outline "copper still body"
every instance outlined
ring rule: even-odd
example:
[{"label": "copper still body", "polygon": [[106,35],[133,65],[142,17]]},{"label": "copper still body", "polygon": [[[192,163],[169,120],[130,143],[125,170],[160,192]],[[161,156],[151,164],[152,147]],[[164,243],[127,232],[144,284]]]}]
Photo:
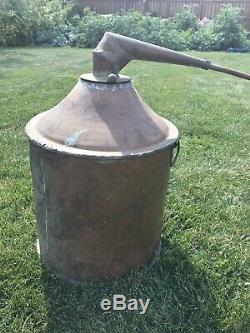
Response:
[{"label": "copper still body", "polygon": [[82,75],[76,85],[66,98],[55,107],[32,118],[26,126],[26,132],[29,138],[31,167],[36,209],[36,216],[41,257],[46,265],[61,277],[73,281],[92,279],[99,280],[119,275],[136,267],[149,264],[159,252],[165,194],[167,189],[170,169],[177,157],[179,149],[179,136],[177,128],[169,121],[159,116],[144,103],[134,88],[129,77],[119,75],[119,71],[131,60],[138,59],[165,62],[216,70],[249,79],[250,75],[212,64],[210,62],[112,33],[106,33],[98,46],[93,52],[93,74]]}]

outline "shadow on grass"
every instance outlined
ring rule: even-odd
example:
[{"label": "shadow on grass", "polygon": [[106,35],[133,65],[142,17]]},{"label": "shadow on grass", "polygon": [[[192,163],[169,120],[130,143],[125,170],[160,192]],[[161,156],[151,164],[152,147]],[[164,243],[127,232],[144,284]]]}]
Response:
[{"label": "shadow on grass", "polygon": [[[221,333],[218,322],[218,311],[214,294],[214,288],[212,283],[203,272],[194,267],[178,247],[163,239],[162,253],[153,268],[140,268],[119,278],[99,283],[85,282],[80,285],[75,285],[64,282],[55,277],[44,268],[42,277],[47,305],[47,315],[48,321],[46,333],[59,333],[118,332],[154,332],[165,333],[212,332]],[[141,315],[136,311],[102,311],[100,305],[101,299],[108,298],[112,300],[113,294],[122,294],[129,298],[141,298],[145,301],[149,297],[151,301],[146,314]]]}]

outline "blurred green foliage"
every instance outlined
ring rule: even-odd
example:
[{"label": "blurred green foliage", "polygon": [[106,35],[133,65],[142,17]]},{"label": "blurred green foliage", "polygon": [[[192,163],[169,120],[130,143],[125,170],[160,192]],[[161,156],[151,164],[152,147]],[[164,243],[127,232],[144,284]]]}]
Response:
[{"label": "blurred green foliage", "polygon": [[95,47],[107,30],[176,50],[194,49],[199,50],[226,50],[231,47],[243,47],[248,44],[247,35],[240,9],[230,5],[224,6],[214,20],[205,22],[198,19],[195,13],[191,8],[187,8],[171,19],[163,19],[159,17],[145,16],[137,12],[119,13],[115,15],[101,15],[79,7],[78,1],[74,0],[64,2],[60,0],[3,0],[0,4],[0,46],[22,46],[43,44],[61,46]]}]

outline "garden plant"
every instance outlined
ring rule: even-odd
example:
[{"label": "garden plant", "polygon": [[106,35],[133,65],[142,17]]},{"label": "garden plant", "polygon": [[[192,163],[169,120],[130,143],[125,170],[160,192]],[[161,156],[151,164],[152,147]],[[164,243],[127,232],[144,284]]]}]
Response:
[{"label": "garden plant", "polygon": [[218,15],[209,23],[205,24],[199,20],[191,9],[187,9],[170,19],[165,19],[148,15],[143,15],[137,12],[120,13],[113,15],[102,15],[92,12],[87,8],[83,10],[79,5],[78,1],[74,0],[66,2],[59,0],[3,0],[0,4],[0,46],[51,45],[62,46],[95,47],[106,31],[114,32],[176,50],[226,50],[230,48],[240,48],[249,46],[248,33],[244,25],[242,9],[230,5],[222,6]]}]

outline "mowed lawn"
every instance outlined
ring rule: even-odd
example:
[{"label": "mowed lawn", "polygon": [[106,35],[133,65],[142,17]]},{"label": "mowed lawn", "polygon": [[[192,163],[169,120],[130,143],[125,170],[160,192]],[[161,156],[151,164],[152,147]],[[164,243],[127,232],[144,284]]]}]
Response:
[{"label": "mowed lawn", "polygon": [[[133,77],[135,86],[145,101],[157,112],[177,125],[181,138],[181,151],[179,159],[171,174],[170,188],[166,197],[161,255],[152,269],[140,268],[119,278],[100,283],[86,282],[79,286],[65,283],[46,271],[36,251],[35,243],[37,238],[29,160],[28,142],[24,132],[25,125],[31,117],[55,105],[72,89],[80,74],[91,70],[91,50],[63,48],[23,48],[17,49],[0,49],[0,298],[0,333],[36,333],[40,332],[55,333],[128,333],[132,332],[149,333],[249,333],[249,278],[247,261],[249,250],[249,197],[247,197],[249,169],[249,137],[250,85],[249,81],[213,72],[173,65],[142,62],[131,62],[123,72]],[[102,311],[99,304],[103,298],[112,298],[112,294],[122,294],[129,298],[151,298],[147,314],[141,315],[137,312]],[[224,65],[250,72],[250,54],[203,53],[189,52]]]}]

